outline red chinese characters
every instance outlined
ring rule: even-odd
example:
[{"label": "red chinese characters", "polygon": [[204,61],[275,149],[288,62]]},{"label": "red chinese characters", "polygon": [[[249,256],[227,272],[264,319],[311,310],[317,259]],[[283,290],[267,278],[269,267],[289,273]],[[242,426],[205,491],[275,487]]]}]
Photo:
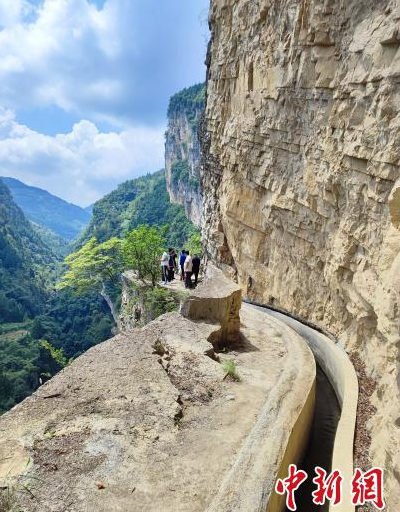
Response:
[{"label": "red chinese characters", "polygon": [[[378,510],[383,510],[385,506],[383,495],[383,470],[380,468],[373,468],[364,473],[359,469],[355,470],[351,483],[351,488],[352,504],[360,506],[370,502]],[[342,500],[343,488],[343,478],[339,470],[335,470],[328,474],[326,470],[318,466],[315,469],[316,476],[312,480],[315,485],[315,489],[312,493],[313,503],[317,505],[324,505],[327,500],[334,505],[340,504]],[[278,479],[275,488],[276,492],[281,495],[286,494],[286,503],[287,509],[293,512],[297,510],[295,498],[295,493],[301,485],[308,477],[307,473],[302,470],[297,470],[297,465],[291,464],[289,467],[289,473],[287,477],[283,479]]]},{"label": "red chinese characters", "polygon": [[301,470],[297,470],[297,466],[292,463],[289,467],[289,475],[284,479],[278,479],[276,485],[275,489],[278,494],[282,495],[287,494],[286,499],[286,505],[288,509],[292,511],[296,511],[297,509],[294,496],[295,492],[306,479],[308,475],[305,471]]},{"label": "red chinese characters", "polygon": [[327,499],[335,505],[340,504],[342,497],[342,490],[343,478],[338,470],[333,471],[328,477],[326,471],[320,467],[316,466],[315,471],[317,476],[313,478],[313,481],[316,485],[316,490],[312,492],[313,502],[318,505],[323,505]]},{"label": "red chinese characters", "polygon": [[364,473],[360,469],[356,468],[352,481],[352,503],[355,505],[363,505],[368,502],[373,504],[378,510],[384,510],[385,504],[383,497],[383,470],[380,468],[373,468]]}]

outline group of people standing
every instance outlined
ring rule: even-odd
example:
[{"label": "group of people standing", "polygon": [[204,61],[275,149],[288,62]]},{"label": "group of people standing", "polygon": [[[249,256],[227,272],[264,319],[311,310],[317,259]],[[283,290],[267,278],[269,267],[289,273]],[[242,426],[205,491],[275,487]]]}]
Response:
[{"label": "group of people standing", "polygon": [[[179,261],[180,279],[185,282],[185,288],[192,288],[196,286],[197,287],[201,261],[197,253],[191,256],[189,251],[182,249],[181,253],[179,256]],[[167,284],[175,279],[175,274],[178,270],[177,261],[177,254],[173,248],[169,248],[168,252],[164,252],[161,259],[162,277],[163,284]],[[192,280],[192,276],[194,276],[194,283]]]}]

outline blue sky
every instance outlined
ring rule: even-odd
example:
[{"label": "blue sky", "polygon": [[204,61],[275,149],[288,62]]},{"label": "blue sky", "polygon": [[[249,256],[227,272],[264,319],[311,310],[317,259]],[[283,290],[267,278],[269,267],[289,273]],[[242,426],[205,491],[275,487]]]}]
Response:
[{"label": "blue sky", "polygon": [[207,21],[208,0],[0,0],[0,175],[13,176],[27,183],[44,188],[63,198],[81,205],[87,205],[114,188],[119,182],[162,168],[166,113],[169,97],[182,88],[203,81],[205,76],[204,61],[208,36]]}]

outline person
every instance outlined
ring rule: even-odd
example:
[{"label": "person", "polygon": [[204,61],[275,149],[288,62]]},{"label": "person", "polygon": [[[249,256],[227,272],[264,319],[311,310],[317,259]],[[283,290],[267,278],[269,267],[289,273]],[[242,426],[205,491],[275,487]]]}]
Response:
[{"label": "person", "polygon": [[177,255],[174,248],[172,248],[172,255],[173,261],[174,271],[177,272]]},{"label": "person", "polygon": [[161,258],[162,276],[163,283],[165,286],[168,282],[168,272],[169,256],[167,252],[165,251],[164,251]]},{"label": "person", "polygon": [[175,273],[177,270],[177,265],[176,261],[177,257],[175,250],[172,247],[169,251],[170,256],[169,261],[169,280],[171,281],[175,279]]},{"label": "person", "polygon": [[192,259],[189,251],[186,251],[186,257],[184,265],[185,279],[185,288],[192,288],[192,279],[191,281],[192,273]]},{"label": "person", "polygon": [[198,278],[200,267],[201,261],[198,255],[196,254],[194,254],[194,256],[192,260],[192,267],[194,278],[194,285],[197,286],[198,282]]},{"label": "person", "polygon": [[183,281],[185,280],[184,264],[186,259],[186,252],[183,248],[180,255],[179,264],[180,264],[181,276],[180,278],[182,282]]},{"label": "person", "polygon": [[168,280],[170,283],[173,279],[174,281],[174,258],[173,256],[174,252],[172,248],[169,248],[168,251],[169,256],[168,259]]}]

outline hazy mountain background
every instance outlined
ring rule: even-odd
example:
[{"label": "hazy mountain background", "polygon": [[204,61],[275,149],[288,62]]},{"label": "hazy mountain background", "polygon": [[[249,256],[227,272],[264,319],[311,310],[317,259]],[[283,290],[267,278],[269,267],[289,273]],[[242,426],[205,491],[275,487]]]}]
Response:
[{"label": "hazy mountain background", "polygon": [[21,208],[25,215],[30,221],[47,228],[66,240],[70,241],[77,237],[90,221],[91,217],[91,207],[84,209],[76,205],[67,202],[62,199],[51,194],[45,190],[27,185],[16,179],[8,177],[1,177],[2,180],[7,186],[11,192],[15,203]]}]

